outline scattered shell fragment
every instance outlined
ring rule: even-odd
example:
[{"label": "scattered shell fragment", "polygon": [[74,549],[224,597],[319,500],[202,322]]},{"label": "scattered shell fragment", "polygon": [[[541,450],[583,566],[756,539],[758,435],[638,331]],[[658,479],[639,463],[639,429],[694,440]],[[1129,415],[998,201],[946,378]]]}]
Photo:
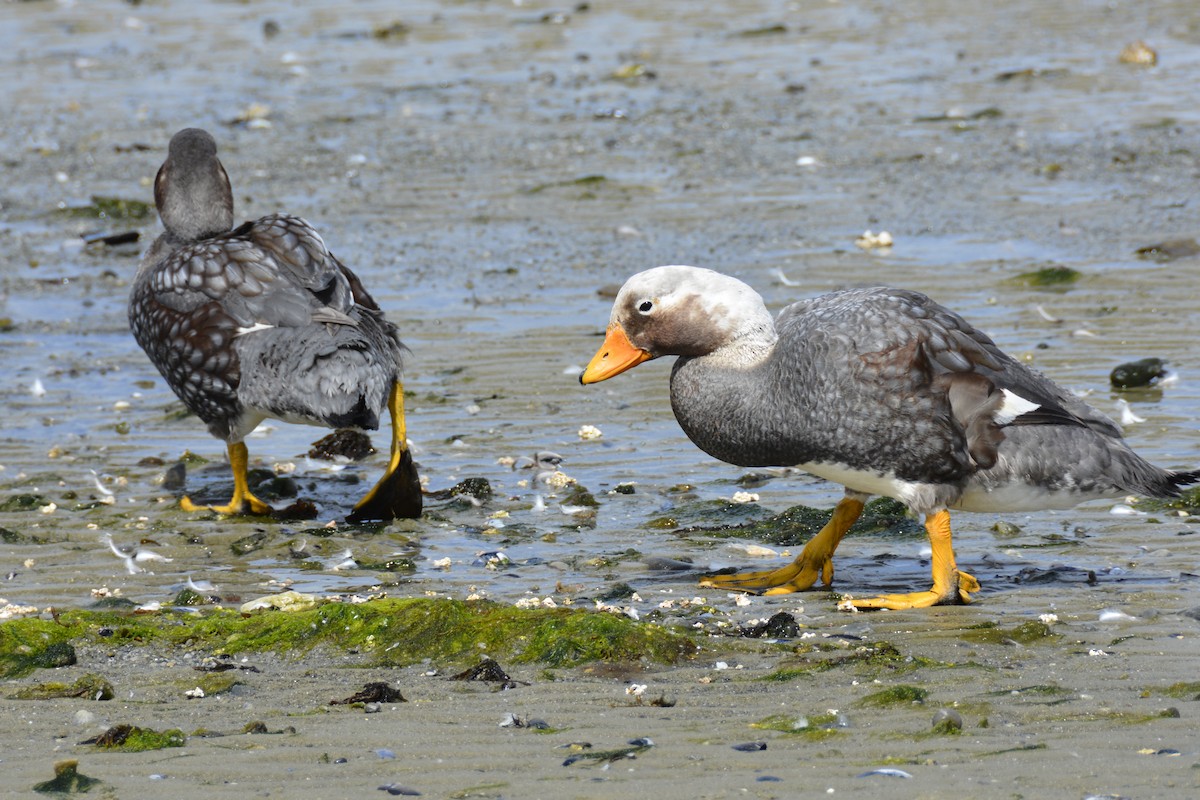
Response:
[{"label": "scattered shell fragment", "polygon": [[1140,511],[1127,504],[1120,503],[1113,506],[1110,510],[1110,514],[1114,515],[1129,516],[1145,516],[1146,512]]},{"label": "scattered shell fragment", "polygon": [[751,545],[747,542],[726,542],[726,547],[737,551],[741,551],[750,557],[767,559],[774,558],[779,558],[779,551],[774,551],[774,549],[760,545]]},{"label": "scattered shell fragment", "polygon": [[1119,62],[1124,63],[1145,66],[1153,66],[1157,64],[1157,52],[1140,39],[1124,46],[1119,55]]},{"label": "scattered shell fragment", "polygon": [[35,606],[24,606],[0,601],[5,603],[0,609],[0,620],[5,620],[23,616],[33,615],[38,613],[38,608]]},{"label": "scattered shell fragment", "polygon": [[895,768],[879,768],[859,774],[857,777],[861,778],[877,776],[908,779],[913,777],[909,772]]},{"label": "scattered shell fragment", "polygon": [[301,611],[311,609],[317,605],[317,598],[313,595],[300,593],[293,590],[289,590],[281,593],[251,600],[243,604],[239,610],[243,613],[268,609],[283,611]]},{"label": "scattered shell fragment", "polygon": [[521,598],[514,603],[515,607],[524,609],[535,608],[556,608],[558,605],[552,597],[548,596],[544,598],[532,597]]},{"label": "scattered shell fragment", "polygon": [[555,470],[538,476],[541,481],[552,487],[560,489],[576,483],[576,479],[559,470]]},{"label": "scattered shell fragment", "polygon": [[729,502],[736,504],[745,504],[758,502],[760,498],[759,494],[742,491],[739,491],[734,493]]},{"label": "scattered shell fragment", "polygon": [[192,699],[200,699],[205,697],[205,691],[200,687],[196,687],[184,692],[185,697]]},{"label": "scattered shell fragment", "polygon": [[248,127],[253,128],[267,128],[271,126],[271,122],[267,119],[271,113],[271,107],[265,104],[254,102],[247,106],[234,117],[232,121],[233,124],[244,124]]},{"label": "scattered shell fragment", "polygon": [[586,441],[598,439],[602,437],[602,432],[599,428],[589,424],[585,424],[578,429],[578,436],[581,440]]},{"label": "scattered shell fragment", "polygon": [[881,231],[877,234],[867,229],[863,234],[855,239],[855,245],[861,249],[869,251],[872,250],[883,251],[890,250],[894,243],[892,235],[886,231]]}]

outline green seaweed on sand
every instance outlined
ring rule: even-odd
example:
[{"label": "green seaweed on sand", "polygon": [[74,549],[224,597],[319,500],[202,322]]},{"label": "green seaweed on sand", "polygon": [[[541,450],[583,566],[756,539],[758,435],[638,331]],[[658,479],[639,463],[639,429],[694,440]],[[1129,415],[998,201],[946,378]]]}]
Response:
[{"label": "green seaweed on sand", "polygon": [[140,752],[185,746],[186,735],[180,729],[170,729],[162,731],[125,724],[119,724],[110,728],[100,735],[81,744],[92,744],[99,748],[127,752]]},{"label": "green seaweed on sand", "polygon": [[928,690],[919,687],[908,685],[899,685],[869,694],[856,701],[855,705],[863,707],[885,707],[890,706],[919,704],[923,703],[929,694]]},{"label": "green seaweed on sand", "polygon": [[205,696],[213,696],[228,692],[243,682],[232,673],[223,672],[203,674],[197,681],[181,682],[184,689],[198,688],[202,690]]},{"label": "green seaweed on sand", "polygon": [[[793,546],[803,544],[824,527],[832,515],[832,509],[820,509],[799,505],[767,518],[708,527],[701,521],[680,529],[681,533],[700,532],[714,537],[747,538],[782,546]],[[878,498],[867,503],[862,515],[846,535],[886,533],[890,535],[924,535],[924,530],[918,522],[909,516],[903,504],[889,498]],[[751,504],[723,503],[731,508],[717,509],[727,517],[733,513],[746,515],[755,507]],[[672,519],[676,523],[684,514],[684,509],[677,508]],[[651,520],[650,527],[668,527]]]},{"label": "green seaweed on sand", "polygon": [[97,195],[92,195],[90,204],[83,206],[71,206],[60,210],[64,215],[85,218],[92,218],[125,221],[135,221],[149,219],[154,212],[154,207],[144,201]]},{"label": "green seaweed on sand", "polygon": [[915,655],[906,655],[893,645],[886,642],[858,643],[848,648],[843,644],[806,642],[794,647],[794,655],[783,665],[761,679],[770,682],[786,682],[802,678],[809,678],[821,673],[837,669],[853,670],[855,675],[865,676],[906,674],[921,668],[977,667],[974,663],[953,664]]},{"label": "green seaweed on sand", "polygon": [[1014,277],[1010,282],[1021,285],[1037,288],[1065,288],[1075,283],[1082,277],[1082,273],[1072,268],[1060,265],[1054,265],[1023,273]]},{"label": "green seaweed on sand", "polygon": [[50,502],[44,496],[37,494],[24,493],[13,495],[0,502],[0,512],[11,512],[34,511]]},{"label": "green seaweed on sand", "polygon": [[616,615],[574,608],[526,609],[484,601],[461,601],[436,598],[377,599],[363,604],[326,603],[307,610],[289,612],[267,611],[245,615],[225,608],[141,616],[105,610],[74,610],[61,613],[56,622],[27,617],[0,624],[0,677],[20,677],[41,666],[51,666],[56,649],[81,644],[176,647],[228,654],[252,652],[302,653],[321,647],[363,654],[365,662],[383,665],[407,665],[427,659],[439,663],[475,660],[481,653],[518,662],[536,662],[551,667],[568,667],[592,661],[675,663],[696,654],[697,646],[689,634]]},{"label": "green seaweed on sand", "polygon": [[988,644],[1008,644],[1015,643],[1026,645],[1042,641],[1054,641],[1062,638],[1060,634],[1056,634],[1046,623],[1031,620],[1007,629],[1001,628],[992,622],[985,623],[966,629],[960,637],[972,642]]},{"label": "green seaweed on sand", "polygon": [[1200,680],[1174,683],[1164,687],[1153,687],[1143,690],[1143,696],[1149,696],[1153,694],[1166,696],[1178,699],[1194,700],[1200,700]]},{"label": "green seaweed on sand", "polygon": [[1186,512],[1193,515],[1200,514],[1200,485],[1183,491],[1178,497],[1167,500],[1148,498],[1139,498],[1136,505],[1137,509],[1150,512],[1170,509]]},{"label": "green seaweed on sand", "polygon": [[809,716],[796,716],[789,714],[775,714],[749,724],[750,728],[775,731],[791,735],[802,736],[812,741],[819,741],[831,738],[840,734],[841,723],[836,712],[825,712],[820,714]]},{"label": "green seaweed on sand", "polygon": [[113,700],[114,692],[112,684],[100,675],[89,673],[80,677],[70,684],[59,682],[46,682],[18,688],[10,697],[14,699],[26,699],[35,700],[61,698],[81,698],[102,701]]},{"label": "green seaweed on sand", "polygon": [[37,669],[64,666],[75,663],[75,650],[69,640],[71,636],[70,629],[59,625],[52,621],[35,618],[21,618],[0,623],[0,678],[13,678],[25,676]]}]

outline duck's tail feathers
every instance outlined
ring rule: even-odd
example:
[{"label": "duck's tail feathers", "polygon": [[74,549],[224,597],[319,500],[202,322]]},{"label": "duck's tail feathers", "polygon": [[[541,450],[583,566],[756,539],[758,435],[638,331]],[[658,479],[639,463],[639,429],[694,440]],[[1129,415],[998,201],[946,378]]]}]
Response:
[{"label": "duck's tail feathers", "polygon": [[1121,476],[1116,482],[1116,487],[1121,491],[1156,498],[1169,499],[1179,497],[1185,488],[1200,482],[1200,470],[1175,471],[1161,468],[1148,462],[1126,448],[1115,460]]},{"label": "duck's tail feathers", "polygon": [[1184,487],[1200,483],[1200,470],[1190,470],[1179,472],[1168,472],[1169,477],[1168,480],[1174,489],[1177,496]]}]

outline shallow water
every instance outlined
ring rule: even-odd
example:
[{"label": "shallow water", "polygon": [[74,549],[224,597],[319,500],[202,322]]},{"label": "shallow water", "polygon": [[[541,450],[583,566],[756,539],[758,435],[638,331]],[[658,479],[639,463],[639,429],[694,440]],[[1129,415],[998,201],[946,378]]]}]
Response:
[{"label": "shallow water", "polygon": [[[1161,390],[1127,395],[1145,422],[1129,428],[1129,440],[1156,463],[1196,466],[1195,259],[1159,264],[1135,258],[1135,247],[1194,231],[1196,11],[1185,2],[1066,16],[1032,3],[1021,14],[959,17],[955,6],[763,2],[601,5],[565,13],[547,3],[365,3],[314,11],[279,2],[211,4],[9,3],[0,36],[0,65],[10,122],[0,135],[8,160],[0,214],[0,313],[13,323],[0,337],[4,361],[1,496],[36,494],[58,509],[0,512],[0,525],[27,538],[0,547],[7,573],[0,596],[18,604],[81,606],[103,585],[141,602],[167,602],[189,577],[214,581],[227,601],[268,592],[285,582],[307,591],[425,591],[511,600],[564,587],[585,598],[622,579],[651,592],[694,593],[694,575],[647,572],[644,556],[692,559],[698,568],[761,562],[721,542],[646,526],[682,503],[731,497],[743,472],[705,457],[684,438],[669,413],[665,362],[595,387],[579,387],[573,375],[597,347],[610,302],[596,291],[654,263],[697,263],[740,275],[760,290],[771,308],[839,286],[887,283],[925,290],[1106,412],[1119,414],[1106,374],[1119,362],[1151,355],[1169,359],[1179,379]],[[57,212],[102,194],[145,201],[170,133],[195,123],[216,133],[243,218],[283,209],[309,218],[372,289],[411,346],[409,432],[430,489],[446,489],[465,477],[487,477],[497,497],[479,508],[432,500],[427,518],[374,533],[324,530],[364,488],[341,480],[348,471],[373,481],[380,459],[339,472],[302,457],[321,431],[276,424],[248,443],[257,464],[295,463],[304,494],[322,506],[317,522],[221,520],[179,513],[147,456],[171,463],[189,449],[219,466],[189,473],[189,490],[214,499],[229,491],[222,446],[188,418],[128,335],[123,306],[139,250],[157,234],[157,220],[87,220]],[[957,518],[958,556],[1011,611],[1034,613],[1009,586],[1022,568],[1065,563],[1111,575],[1116,592],[1177,578],[1197,561],[1189,520],[1149,522],[1095,505],[1069,512]],[[924,583],[923,539],[869,536],[846,543],[837,588],[859,592]],[[564,496],[496,460],[545,450],[564,456],[562,468],[601,501],[594,520],[561,510]],[[832,506],[838,489],[796,474],[757,486],[762,514],[800,503]],[[172,560],[131,575],[101,541],[103,533],[128,546],[139,540]],[[1065,292],[1023,287],[1012,277],[1050,264],[1071,266],[1085,277]],[[1116,62],[1121,43],[1154,36],[1163,64],[1146,70]],[[889,255],[859,251],[852,241],[865,228],[890,230],[898,242]],[[140,246],[83,246],[81,233],[140,229]],[[348,548],[360,564],[410,557],[414,571],[334,569]],[[261,531],[263,547],[235,556],[230,544]],[[990,532],[1001,517],[1023,527],[1016,541]],[[477,554],[502,550],[514,563],[492,570]],[[233,122],[256,102],[270,107],[258,123]],[[371,31],[400,20],[409,32],[378,39]],[[581,424],[601,427],[600,441],[580,441]],[[612,78],[639,63],[654,77]],[[77,511],[103,497],[92,471],[115,502]],[[635,495],[610,493],[619,482],[636,482]]]}]

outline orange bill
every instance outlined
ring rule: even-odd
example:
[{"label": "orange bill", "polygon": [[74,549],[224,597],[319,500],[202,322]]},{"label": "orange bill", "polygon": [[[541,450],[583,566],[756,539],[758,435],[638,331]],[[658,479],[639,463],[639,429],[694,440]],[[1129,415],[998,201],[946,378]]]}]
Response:
[{"label": "orange bill", "polygon": [[580,382],[585,385],[602,381],[621,373],[651,358],[650,353],[633,345],[620,325],[613,322],[607,329],[605,341],[580,376]]}]

